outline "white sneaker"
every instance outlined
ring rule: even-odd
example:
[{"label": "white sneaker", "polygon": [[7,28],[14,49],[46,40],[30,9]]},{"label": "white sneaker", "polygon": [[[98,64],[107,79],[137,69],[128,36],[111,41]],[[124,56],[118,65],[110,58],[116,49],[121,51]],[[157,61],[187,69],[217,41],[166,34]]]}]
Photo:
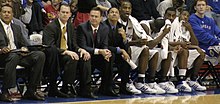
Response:
[{"label": "white sneaker", "polygon": [[167,81],[166,83],[171,87],[175,88],[175,86],[172,81]]},{"label": "white sneaker", "polygon": [[140,83],[135,83],[135,87],[143,93],[155,94],[157,91],[153,89],[152,89],[147,85],[143,83],[138,82]]},{"label": "white sneaker", "polygon": [[142,92],[140,90],[136,89],[136,88],[133,83],[132,81],[131,83],[127,83],[126,86],[126,90],[134,94],[141,94]]},{"label": "white sneaker", "polygon": [[206,89],[206,87],[205,86],[201,86],[197,81],[189,81],[187,82],[189,86],[193,89],[197,91],[205,91]]},{"label": "white sneaker", "polygon": [[152,83],[148,83],[148,86],[152,89],[156,90],[156,94],[163,94],[167,92],[161,88],[160,87],[156,82]]},{"label": "white sneaker", "polygon": [[192,92],[192,90],[190,86],[185,82],[187,81],[182,81],[181,83],[177,85],[177,89],[182,92]]},{"label": "white sneaker", "polygon": [[167,92],[165,93],[175,94],[173,93],[178,93],[178,88],[177,90],[172,82],[162,82],[157,84],[161,87],[159,88],[161,88]]}]

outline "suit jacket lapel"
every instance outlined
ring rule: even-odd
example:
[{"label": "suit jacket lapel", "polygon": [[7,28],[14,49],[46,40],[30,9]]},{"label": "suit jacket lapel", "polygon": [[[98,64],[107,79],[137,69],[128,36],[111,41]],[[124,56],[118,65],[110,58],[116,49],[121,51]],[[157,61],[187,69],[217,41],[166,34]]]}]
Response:
[{"label": "suit jacket lapel", "polygon": [[100,25],[97,31],[96,40],[97,40],[97,44],[98,44],[100,43],[101,31],[102,33],[101,28],[102,28],[101,25]]},{"label": "suit jacket lapel", "polygon": [[4,34],[3,35],[7,43],[6,44],[8,43],[8,39],[7,38],[6,33],[2,24],[0,22],[0,32]]},{"label": "suit jacket lapel", "polygon": [[17,41],[18,37],[16,36],[18,36],[15,31],[16,31],[16,30],[13,24],[11,24],[12,32],[13,32],[14,42],[16,46],[17,47],[18,47],[18,43],[17,45],[18,39]]},{"label": "suit jacket lapel", "polygon": [[56,29],[58,33],[56,36],[57,38],[57,46],[60,46],[61,38],[62,33],[61,30],[60,24],[58,20],[58,19],[55,20],[56,28]]},{"label": "suit jacket lapel", "polygon": [[[69,24],[70,22],[68,21],[66,26],[66,29],[67,29],[67,45],[68,45],[69,49],[72,43],[74,43],[72,42],[71,35],[73,35],[73,34],[71,34],[71,29],[69,29],[71,27],[70,25],[72,24]],[[70,33],[71,35],[69,35]],[[74,38],[75,38],[75,37]]]},{"label": "suit jacket lapel", "polygon": [[90,22],[88,20],[87,24],[87,28],[89,36],[87,37],[91,37],[90,38],[92,42],[94,47],[95,42],[94,41],[92,28]]}]

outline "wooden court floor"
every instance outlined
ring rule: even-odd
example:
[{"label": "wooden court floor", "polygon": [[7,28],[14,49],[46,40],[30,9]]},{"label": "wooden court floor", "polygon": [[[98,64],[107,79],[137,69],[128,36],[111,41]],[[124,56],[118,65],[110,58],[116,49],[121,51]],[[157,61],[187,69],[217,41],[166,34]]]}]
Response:
[{"label": "wooden court floor", "polygon": [[[15,99],[17,100],[13,103],[16,104],[22,104],[26,103],[31,104],[35,103],[40,104],[48,104],[46,103],[52,104],[56,103],[57,104],[220,104],[220,88],[213,88],[209,87],[207,91],[202,92],[196,91],[194,91],[190,93],[186,93],[180,92],[176,94],[164,94],[160,95],[154,94],[150,94],[130,95],[122,95],[119,97],[112,97],[108,96],[98,95],[99,97],[98,99],[80,98],[82,97],[70,98],[62,98],[50,97],[46,97],[46,100],[44,101],[27,100],[23,99]],[[0,104],[4,104],[7,102],[1,102],[0,100]]]},{"label": "wooden court floor", "polygon": [[74,102],[64,103],[67,104],[220,104],[220,94],[215,94],[213,95],[199,95],[193,96],[189,95],[185,96],[178,96],[162,97],[164,96],[159,97],[155,97],[139,98],[122,99],[110,100],[104,100],[92,101],[78,102]]}]

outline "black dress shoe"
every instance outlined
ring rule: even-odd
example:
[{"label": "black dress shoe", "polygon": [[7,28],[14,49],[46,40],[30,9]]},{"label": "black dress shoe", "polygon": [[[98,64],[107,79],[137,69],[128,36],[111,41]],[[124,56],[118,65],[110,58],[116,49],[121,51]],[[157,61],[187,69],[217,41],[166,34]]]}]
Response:
[{"label": "black dress shoe", "polygon": [[69,95],[62,92],[58,90],[49,90],[48,92],[48,96],[51,97],[56,97],[69,98],[70,96]]},{"label": "black dress shoe", "polygon": [[12,98],[10,97],[8,93],[3,94],[5,93],[1,94],[0,96],[0,100],[6,102],[13,102]]},{"label": "black dress shoe", "polygon": [[69,97],[74,98],[77,96],[76,93],[75,89],[72,89],[72,90],[68,88],[61,88],[60,91],[61,92],[65,94],[69,95]]},{"label": "black dress shoe", "polygon": [[98,96],[96,96],[92,93],[84,93],[86,94],[82,93],[79,93],[79,96],[86,98],[98,99]]},{"label": "black dress shoe", "polygon": [[116,91],[110,90],[108,91],[100,91],[99,90],[100,94],[108,96],[119,97],[120,95],[115,92]]},{"label": "black dress shoe", "polygon": [[40,97],[45,97],[47,95],[45,93],[41,91],[37,91],[36,94]]},{"label": "black dress shoe", "polygon": [[125,89],[120,89],[119,92],[121,94],[130,95],[134,95],[134,93],[130,92]]},{"label": "black dress shoe", "polygon": [[36,92],[25,92],[25,93],[23,97],[24,99],[33,100],[37,100],[44,101],[46,99],[43,97],[38,96]]}]

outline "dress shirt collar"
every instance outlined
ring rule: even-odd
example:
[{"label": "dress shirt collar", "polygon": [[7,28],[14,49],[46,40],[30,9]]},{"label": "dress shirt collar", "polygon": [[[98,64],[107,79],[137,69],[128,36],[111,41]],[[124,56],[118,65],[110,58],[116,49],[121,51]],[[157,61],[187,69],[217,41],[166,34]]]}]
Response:
[{"label": "dress shirt collar", "polygon": [[93,32],[96,28],[97,31],[99,27],[99,24],[95,29],[95,27],[91,25]]},{"label": "dress shirt collar", "polygon": [[[66,24],[68,23],[63,24],[60,19],[58,19],[61,29],[62,30],[64,26],[68,25]],[[67,28],[68,27],[66,27],[66,28]]]},{"label": "dress shirt collar", "polygon": [[8,24],[4,23],[0,18],[0,21],[3,26],[4,30],[6,30],[8,26],[11,26],[11,23]]}]

